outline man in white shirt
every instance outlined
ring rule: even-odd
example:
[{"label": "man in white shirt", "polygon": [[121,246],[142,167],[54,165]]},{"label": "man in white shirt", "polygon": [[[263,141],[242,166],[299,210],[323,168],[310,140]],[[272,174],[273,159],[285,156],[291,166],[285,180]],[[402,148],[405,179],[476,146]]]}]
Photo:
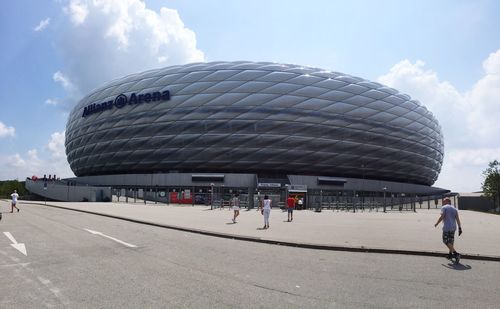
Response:
[{"label": "man in white shirt", "polygon": [[11,194],[12,201],[11,202],[11,212],[12,214],[15,207],[17,210],[17,212],[19,212],[19,208],[16,206],[19,195],[18,196],[17,190],[14,190],[14,193]]}]

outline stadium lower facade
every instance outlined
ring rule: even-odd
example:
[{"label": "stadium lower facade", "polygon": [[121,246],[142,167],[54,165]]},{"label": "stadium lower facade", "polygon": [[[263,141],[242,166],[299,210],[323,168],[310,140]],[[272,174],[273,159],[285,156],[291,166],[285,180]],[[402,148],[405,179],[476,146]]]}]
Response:
[{"label": "stadium lower facade", "polygon": [[444,189],[432,187],[440,172],[444,155],[443,138],[438,120],[423,105],[392,88],[350,75],[297,65],[257,62],[212,62],[173,66],[131,75],[110,82],[88,94],[72,110],[66,127],[66,152],[68,161],[76,177],[68,181],[78,184],[112,187],[116,195],[130,195],[170,202],[199,203],[213,203],[214,199],[223,200],[237,191],[252,205],[262,194],[270,194],[278,204],[291,194],[304,201],[308,207],[324,203],[364,203],[368,200],[376,204],[382,198],[413,198],[447,193]]}]

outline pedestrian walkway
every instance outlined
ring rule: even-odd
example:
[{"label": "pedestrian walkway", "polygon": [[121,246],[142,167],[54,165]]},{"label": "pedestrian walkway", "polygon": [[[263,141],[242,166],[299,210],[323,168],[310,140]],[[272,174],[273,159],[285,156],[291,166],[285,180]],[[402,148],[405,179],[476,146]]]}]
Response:
[{"label": "pedestrian walkway", "polygon": [[[21,201],[21,207],[59,207],[98,214],[155,225],[199,232],[210,235],[297,246],[322,249],[400,253],[426,255],[444,255],[446,249],[441,240],[441,227],[433,228],[440,214],[440,209],[419,209],[415,212],[341,212],[326,210],[319,213],[308,210],[294,211],[294,222],[287,222],[287,213],[279,209],[273,209],[270,216],[270,229],[263,230],[263,217],[260,212],[254,209],[249,211],[242,210],[236,225],[231,221],[233,212],[226,209],[210,210],[210,207],[201,206],[130,203],[91,203],[47,202],[47,206],[42,202]],[[456,247],[463,257],[500,261],[500,216],[472,211],[459,211],[464,232],[460,237],[456,236]],[[1,207],[5,211],[7,204],[4,200]]]}]

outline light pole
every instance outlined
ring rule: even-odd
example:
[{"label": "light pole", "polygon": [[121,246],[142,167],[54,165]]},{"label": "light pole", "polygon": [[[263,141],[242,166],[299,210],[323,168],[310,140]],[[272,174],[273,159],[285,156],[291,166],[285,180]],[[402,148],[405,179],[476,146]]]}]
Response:
[{"label": "light pole", "polygon": [[361,165],[362,171],[362,175],[361,192],[361,197],[360,199],[361,205],[360,205],[362,208],[364,212],[364,194],[363,189],[364,191],[365,174],[365,169],[366,165],[364,163]]},{"label": "light pole", "polygon": [[[46,191],[47,191],[47,183],[48,182],[44,181],[44,185],[43,190]],[[45,200],[44,204],[46,205],[46,201],[47,199],[46,194],[47,194],[45,191],[44,198],[44,202]]]},{"label": "light pole", "polygon": [[316,210],[316,212],[321,212],[322,208],[322,198],[323,200],[322,194],[322,190],[320,190],[320,197],[319,206]]},{"label": "light pole", "polygon": [[213,195],[214,183],[209,184],[211,185],[211,210],[213,210]]},{"label": "light pole", "polygon": [[386,213],[386,195],[387,187],[383,187],[382,190],[383,188],[383,199],[384,197],[383,204],[383,212]]},{"label": "light pole", "polygon": [[399,211],[401,212],[405,203],[405,193],[401,193],[401,197],[400,202],[401,204],[399,206]]}]

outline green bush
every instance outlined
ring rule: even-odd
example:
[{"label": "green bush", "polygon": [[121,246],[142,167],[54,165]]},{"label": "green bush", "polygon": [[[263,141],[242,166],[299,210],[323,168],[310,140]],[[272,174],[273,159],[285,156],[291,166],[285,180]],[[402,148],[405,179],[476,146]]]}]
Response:
[{"label": "green bush", "polygon": [[25,182],[20,182],[16,180],[8,180],[6,181],[0,181],[0,198],[5,198],[10,199],[12,194],[16,189],[21,199],[23,195],[26,195],[30,193],[25,189]]}]

